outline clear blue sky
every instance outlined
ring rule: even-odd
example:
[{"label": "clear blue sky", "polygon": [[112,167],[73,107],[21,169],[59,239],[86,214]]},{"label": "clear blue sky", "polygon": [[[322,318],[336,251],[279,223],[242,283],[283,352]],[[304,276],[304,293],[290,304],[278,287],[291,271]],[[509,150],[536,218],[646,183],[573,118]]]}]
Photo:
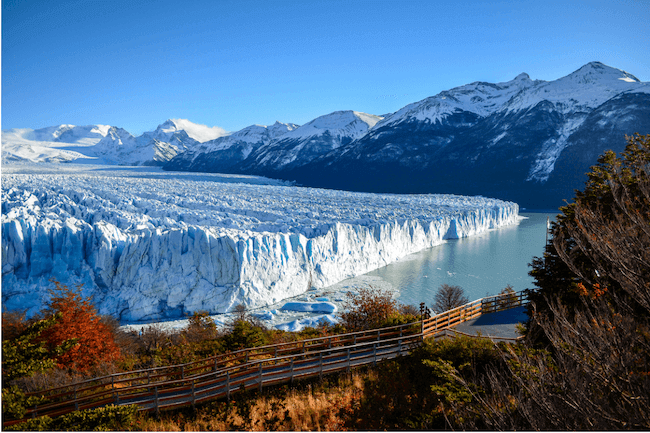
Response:
[{"label": "clear blue sky", "polygon": [[80,1],[2,0],[2,128],[37,128],[67,123],[79,125],[106,124],[122,127],[135,135],[151,130],[168,118],[181,118],[234,131],[255,123],[270,124],[276,120],[303,124],[316,117],[337,110],[351,109],[381,115],[444,90],[475,81],[504,82],[525,71],[534,79],[552,80],[568,74],[594,59],[634,74],[642,81],[650,81],[650,2],[646,0],[594,1],[549,0],[521,1],[307,1],[258,0],[202,1],[84,0]]}]

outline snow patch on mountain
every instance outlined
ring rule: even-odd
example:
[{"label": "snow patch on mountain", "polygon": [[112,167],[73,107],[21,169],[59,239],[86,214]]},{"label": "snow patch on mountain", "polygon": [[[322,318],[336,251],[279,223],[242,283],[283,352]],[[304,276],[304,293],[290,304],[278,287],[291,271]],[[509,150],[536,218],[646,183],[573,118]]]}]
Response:
[{"label": "snow patch on mountain", "polygon": [[314,288],[324,287],[395,261],[407,255],[441,243],[445,239],[469,236],[517,222],[518,205],[493,199],[447,195],[411,195],[369,194],[280,186],[226,183],[215,180],[200,180],[186,173],[95,169],[64,172],[54,170],[47,174],[2,174],[2,300],[4,309],[26,309],[35,313],[46,299],[51,277],[65,284],[84,284],[84,296],[92,296],[101,313],[114,315],[124,321],[150,320],[181,317],[194,311],[227,312],[240,303],[251,308],[272,304]]},{"label": "snow patch on mountain", "polygon": [[543,143],[542,148],[538,154],[536,159],[531,167],[530,173],[526,180],[531,181],[543,182],[547,181],[554,169],[555,163],[560,155],[567,145],[570,135],[582,125],[587,116],[583,115],[577,114],[562,125],[557,137],[549,139]]}]

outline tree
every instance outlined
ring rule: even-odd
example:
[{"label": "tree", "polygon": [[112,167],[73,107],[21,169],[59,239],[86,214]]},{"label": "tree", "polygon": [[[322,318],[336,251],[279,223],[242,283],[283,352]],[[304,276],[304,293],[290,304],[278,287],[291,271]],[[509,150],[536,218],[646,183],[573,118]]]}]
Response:
[{"label": "tree", "polygon": [[648,369],[650,362],[650,136],[628,137],[628,145],[622,155],[606,152],[588,174],[588,180],[583,191],[577,191],[574,202],[563,207],[552,230],[553,238],[546,248],[544,259],[537,259],[532,264],[538,290],[531,294],[529,331],[523,345],[512,348],[504,353],[507,368],[491,369],[480,384],[482,388],[492,390],[490,395],[475,395],[481,403],[467,419],[480,418],[483,425],[464,425],[463,428],[478,428],[517,430],[585,430],[650,429],[650,373]]},{"label": "tree", "polygon": [[378,328],[383,326],[391,317],[398,313],[397,308],[397,302],[393,300],[390,292],[372,288],[360,288],[358,293],[346,293],[347,298],[345,306],[346,310],[340,314],[342,323],[348,331],[358,331]]},{"label": "tree", "polygon": [[206,340],[217,338],[218,332],[215,321],[210,317],[208,312],[201,311],[199,312],[194,312],[193,315],[188,318],[188,326],[183,330],[183,334],[187,341],[192,342],[200,342]]},{"label": "tree", "polygon": [[464,294],[463,289],[459,286],[452,286],[445,283],[441,285],[436,293],[432,307],[435,313],[439,314],[468,303],[469,299]]},{"label": "tree", "polygon": [[553,237],[553,242],[559,256],[579,279],[592,286],[598,285],[622,291],[644,309],[650,310],[650,284],[648,277],[650,269],[650,137],[637,135],[628,138],[628,144],[620,159],[610,150],[599,159],[599,164],[593,168],[584,192],[577,192],[575,202],[561,209],[564,214],[561,218],[561,223]]},{"label": "tree", "polygon": [[61,320],[44,330],[40,337],[40,341],[44,341],[51,349],[60,345],[67,340],[74,339],[79,343],[66,352],[56,356],[55,361],[59,367],[83,371],[98,364],[117,360],[120,356],[120,350],[115,343],[114,339],[109,327],[102,321],[89,299],[81,296],[81,285],[73,289],[54,281],[55,289],[50,291],[51,297],[44,311],[45,315],[56,314],[61,314]]}]

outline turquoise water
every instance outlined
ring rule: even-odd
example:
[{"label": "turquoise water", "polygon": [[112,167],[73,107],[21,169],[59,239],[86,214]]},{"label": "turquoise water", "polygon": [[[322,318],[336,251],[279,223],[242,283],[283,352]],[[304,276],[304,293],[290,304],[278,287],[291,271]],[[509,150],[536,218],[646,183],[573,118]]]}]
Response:
[{"label": "turquoise water", "polygon": [[519,215],[526,217],[519,224],[490,231],[482,235],[458,240],[450,240],[443,244],[412,255],[401,261],[370,272],[366,275],[380,278],[401,292],[398,298],[399,303],[417,305],[421,302],[431,305],[437,290],[442,283],[461,286],[470,301],[489,295],[498,294],[508,283],[517,291],[533,287],[533,280],[528,274],[530,269],[528,265],[535,256],[541,257],[545,243],[547,216],[553,221],[557,213],[527,213],[523,212]]}]

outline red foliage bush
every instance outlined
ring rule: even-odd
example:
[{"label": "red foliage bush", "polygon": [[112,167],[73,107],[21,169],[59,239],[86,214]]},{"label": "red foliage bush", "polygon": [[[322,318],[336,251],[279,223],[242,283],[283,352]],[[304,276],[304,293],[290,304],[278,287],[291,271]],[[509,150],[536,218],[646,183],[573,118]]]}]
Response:
[{"label": "red foliage bush", "polygon": [[120,350],[114,340],[114,336],[111,330],[100,318],[90,300],[81,296],[81,285],[73,289],[54,281],[56,288],[50,292],[52,296],[46,307],[45,312],[50,315],[61,311],[63,316],[61,320],[42,333],[41,337],[50,347],[55,347],[70,339],[76,339],[77,345],[65,353],[57,357],[55,361],[60,368],[67,368],[80,371],[84,371],[98,364],[117,360],[120,356]]}]

